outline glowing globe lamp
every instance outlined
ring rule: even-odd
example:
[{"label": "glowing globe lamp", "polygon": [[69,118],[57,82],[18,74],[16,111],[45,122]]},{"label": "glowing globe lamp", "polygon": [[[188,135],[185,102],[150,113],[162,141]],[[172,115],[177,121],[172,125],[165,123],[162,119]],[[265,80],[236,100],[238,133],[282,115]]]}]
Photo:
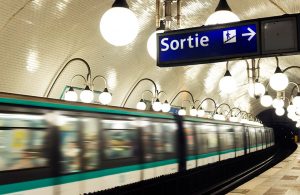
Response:
[{"label": "glowing globe lamp", "polygon": [[167,100],[165,100],[165,101],[162,105],[162,112],[169,112],[171,108],[171,107]]},{"label": "glowing globe lamp", "polygon": [[92,102],[94,98],[94,94],[93,93],[90,89],[88,85],[87,84],[85,88],[80,94],[80,100],[85,103],[90,103]]},{"label": "glowing globe lamp", "polygon": [[288,85],[289,81],[287,76],[283,73],[279,67],[277,67],[274,74],[271,76],[270,80],[270,84],[271,88],[277,91],[283,91]]},{"label": "glowing globe lamp", "polygon": [[191,110],[190,111],[190,115],[193,116],[197,116],[197,109],[193,106]]},{"label": "glowing globe lamp", "polygon": [[138,21],[136,15],[130,10],[126,0],[116,0],[110,9],[105,12],[101,18],[100,23],[100,31],[104,39],[109,43],[115,46],[123,46],[128,44],[132,42],[136,37],[138,33],[139,28],[138,27]]},{"label": "glowing globe lamp", "polygon": [[264,93],[265,95],[265,89],[264,85],[258,82],[253,83],[255,84],[251,83],[249,85],[248,91],[249,95],[253,98],[256,98],[262,96]]},{"label": "glowing globe lamp", "polygon": [[260,101],[261,105],[265,107],[267,107],[271,106],[273,101],[272,97],[267,93],[269,92],[266,92],[266,94],[262,96],[261,95]]},{"label": "glowing globe lamp", "polygon": [[110,103],[112,99],[112,95],[109,93],[107,88],[105,88],[103,92],[99,95],[99,102],[104,105],[106,105]]},{"label": "glowing globe lamp", "polygon": [[235,91],[236,89],[236,83],[234,79],[231,75],[229,71],[227,70],[225,73],[224,77],[220,80],[219,85],[219,89],[223,92],[229,94]]},{"label": "glowing globe lamp", "polygon": [[292,101],[294,105],[298,108],[300,108],[300,94],[298,91],[297,96],[294,97]]},{"label": "glowing globe lamp", "polygon": [[205,25],[210,25],[227,23],[236,22],[240,21],[239,17],[231,11],[231,10],[226,0],[220,0],[218,5],[214,13],[209,16],[205,23]]},{"label": "glowing globe lamp", "polygon": [[138,110],[145,110],[146,108],[146,104],[142,98],[137,104],[136,107]]},{"label": "glowing globe lamp", "polygon": [[276,115],[280,116],[284,115],[285,111],[284,108],[280,107],[278,109],[277,107],[275,111]]},{"label": "glowing globe lamp", "polygon": [[73,87],[69,87],[71,88],[65,93],[64,99],[67,101],[77,101],[78,100],[78,96],[76,92],[74,91]]},{"label": "glowing globe lamp", "polygon": [[284,101],[281,99],[276,98],[276,100],[275,98],[272,104],[273,107],[277,109],[278,108],[282,108],[284,105]]},{"label": "glowing globe lamp", "polygon": [[182,116],[186,115],[186,112],[184,108],[182,106],[181,109],[178,111],[178,115]]},{"label": "glowing globe lamp", "polygon": [[156,100],[152,105],[153,110],[157,112],[158,112],[162,109],[162,105],[158,98]]}]

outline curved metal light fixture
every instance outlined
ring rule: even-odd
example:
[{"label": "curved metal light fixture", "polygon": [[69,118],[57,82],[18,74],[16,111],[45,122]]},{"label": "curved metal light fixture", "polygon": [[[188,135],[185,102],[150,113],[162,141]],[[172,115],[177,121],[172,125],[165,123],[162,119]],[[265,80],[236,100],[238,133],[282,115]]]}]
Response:
[{"label": "curved metal light fixture", "polygon": [[69,86],[70,86],[69,90],[65,93],[64,98],[64,100],[69,101],[76,101],[78,100],[78,96],[76,92],[75,92],[73,87],[72,82],[76,77],[79,77],[83,79],[85,84],[86,82],[87,84],[87,82],[84,76],[83,76],[79,74],[75,75],[74,75],[71,80]]},{"label": "curved metal light fixture", "polygon": [[[168,103],[167,98],[166,98],[163,104],[162,105],[162,110],[161,108],[162,112],[169,112],[171,108],[171,105]],[[164,91],[160,91],[158,94],[158,98],[160,95],[161,94],[163,94],[167,97],[167,95]]]},{"label": "curved metal light fixture", "polygon": [[157,86],[153,80],[149,78],[142,78],[144,79],[140,79],[133,87],[128,93],[128,94],[125,99],[121,105],[121,107],[125,107],[126,104],[129,98],[132,94],[133,92],[140,83],[146,81],[151,82],[149,83],[153,84],[155,90],[153,96],[157,98],[158,100],[158,92],[159,94],[157,87]]},{"label": "curved metal light fixture", "polygon": [[214,100],[211,98],[207,98],[203,99],[197,108],[198,112],[197,110],[197,114],[200,118],[201,117],[205,116],[205,111],[202,107],[202,105],[205,101],[209,100],[213,102],[214,106],[214,110],[215,110],[217,106],[215,100]]},{"label": "curved metal light fixture", "polygon": [[230,111],[231,109],[231,108],[227,103],[223,103],[218,106],[216,108],[213,114],[213,118],[217,120],[226,120],[225,116],[223,114],[219,114],[218,109],[223,106],[227,106],[229,109]]},{"label": "curved metal light fixture", "polygon": [[104,82],[105,86],[103,91],[100,93],[99,98],[99,102],[104,105],[106,105],[110,103],[112,99],[112,94],[110,93],[109,92],[107,88],[107,80],[105,79],[106,78],[100,75],[98,75],[94,77],[92,81],[92,88],[94,91],[94,82],[96,78],[102,78]]},{"label": "curved metal light fixture", "polygon": [[65,70],[70,64],[75,61],[79,61],[83,63],[86,67],[88,72],[86,78],[86,83],[90,82],[91,78],[91,69],[88,63],[84,59],[80,58],[74,58],[70,60],[62,67],[62,68],[53,79],[50,83],[44,95],[44,97],[47,97],[48,98],[53,89],[53,88],[56,83],[58,79]]}]

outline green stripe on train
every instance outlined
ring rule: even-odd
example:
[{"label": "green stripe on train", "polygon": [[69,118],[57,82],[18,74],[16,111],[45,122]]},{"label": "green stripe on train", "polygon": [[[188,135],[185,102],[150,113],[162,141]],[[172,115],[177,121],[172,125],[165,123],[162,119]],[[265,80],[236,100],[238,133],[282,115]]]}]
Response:
[{"label": "green stripe on train", "polygon": [[100,113],[116,114],[123,115],[127,115],[145,117],[158,118],[173,119],[175,118],[171,115],[160,115],[159,113],[155,114],[147,113],[141,113],[132,111],[128,111],[118,110],[114,108],[108,109],[100,108],[90,107],[75,105],[61,104],[45,102],[41,102],[28,100],[24,100],[9,98],[0,98],[0,103],[15,104],[29,106],[41,107],[46,108],[51,108],[62,109],[80,111],[84,111]]},{"label": "green stripe on train", "polygon": [[177,159],[169,159],[171,160],[167,160],[147,163],[140,165],[134,165],[115,168],[89,172],[63,176],[55,178],[52,178],[36,180],[24,182],[10,184],[4,185],[0,185],[0,194],[11,193],[15,192],[28,190],[56,185],[64,184],[83,180],[92,179],[105,176],[123,173],[125,172],[136,171],[147,168],[151,168],[177,163]]}]

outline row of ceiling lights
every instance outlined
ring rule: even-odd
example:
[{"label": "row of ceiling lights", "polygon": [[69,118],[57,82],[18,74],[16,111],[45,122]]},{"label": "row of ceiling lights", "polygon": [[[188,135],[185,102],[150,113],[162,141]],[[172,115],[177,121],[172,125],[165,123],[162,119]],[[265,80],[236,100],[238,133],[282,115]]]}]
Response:
[{"label": "row of ceiling lights", "polygon": [[[175,100],[178,95],[184,92],[189,93],[191,97],[192,101],[186,100],[183,101],[181,107],[178,111],[178,115],[187,115],[188,112],[192,116],[196,117],[197,116],[199,117],[212,118],[216,120],[228,120],[234,122],[240,122],[245,123],[254,124],[258,125],[257,121],[248,119],[247,115],[241,115],[237,118],[237,114],[233,114],[229,105],[224,103],[217,106],[214,100],[210,98],[203,99],[196,109],[195,104],[198,100],[194,101],[193,95],[188,91],[183,91],[179,92],[173,99],[171,103]],[[85,103],[94,103],[94,84],[96,79],[99,78],[103,79],[105,86],[103,91],[99,94],[98,100],[102,105],[106,105],[110,103],[112,99],[112,94],[108,92],[107,86],[107,82],[104,76],[98,75],[91,79],[90,72],[86,78],[79,74],[72,77],[69,84],[69,89],[65,93],[63,98],[67,101],[72,101],[74,102],[79,100]],[[154,93],[149,90],[145,90],[142,94],[141,100],[135,105],[138,110],[146,110],[147,106],[144,96],[146,92],[151,93],[151,107],[153,111],[159,112],[161,111],[166,113],[170,112],[171,108],[171,104],[166,99],[162,103],[159,99],[162,93],[166,96],[168,95],[163,91],[158,92],[157,87],[154,81],[148,78],[144,78],[139,81],[133,88],[127,97],[127,100],[138,84],[142,81],[151,81],[155,89]],[[75,78],[82,78],[85,84],[85,88],[80,92],[79,97],[73,86],[72,83]],[[202,103],[207,100],[211,100],[214,104],[215,108],[213,113],[207,114],[208,112],[202,108]],[[227,112],[226,117],[217,110],[223,105],[227,105],[229,109]],[[191,109],[185,109],[183,105],[184,102],[189,102]],[[124,107],[126,103],[126,100],[122,107]],[[90,68],[87,62],[86,65]]]}]

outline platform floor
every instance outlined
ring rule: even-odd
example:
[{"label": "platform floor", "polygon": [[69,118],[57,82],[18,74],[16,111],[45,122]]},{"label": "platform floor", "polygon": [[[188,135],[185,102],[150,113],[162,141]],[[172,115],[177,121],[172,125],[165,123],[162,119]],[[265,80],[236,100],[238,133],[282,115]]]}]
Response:
[{"label": "platform floor", "polygon": [[226,195],[237,195],[241,194],[254,195],[300,195],[300,145],[298,144],[297,150],[287,158],[270,169],[261,174],[257,177],[240,186]]}]

